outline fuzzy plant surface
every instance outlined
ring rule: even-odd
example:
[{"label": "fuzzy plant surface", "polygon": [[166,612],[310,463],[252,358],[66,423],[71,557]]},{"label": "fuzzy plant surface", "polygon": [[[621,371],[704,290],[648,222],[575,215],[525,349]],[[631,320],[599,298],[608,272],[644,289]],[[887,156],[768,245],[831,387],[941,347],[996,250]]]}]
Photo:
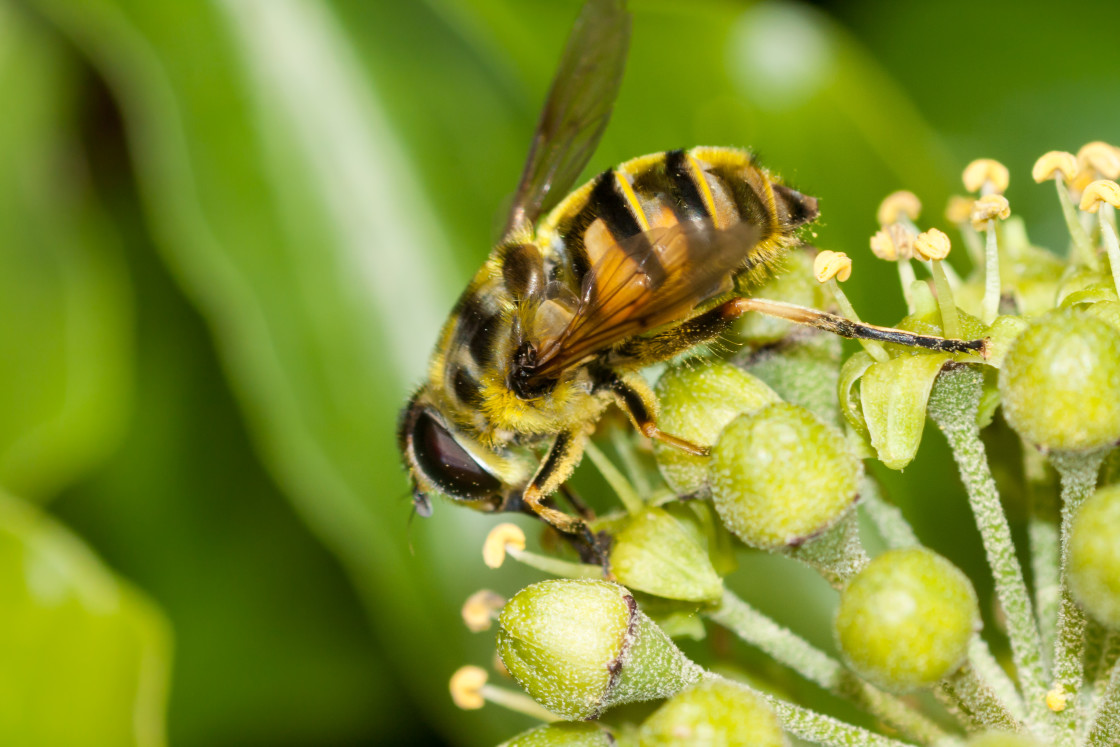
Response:
[{"label": "fuzzy plant surface", "polygon": [[[691,358],[665,368],[656,384],[662,428],[712,448],[709,457],[692,456],[633,437],[616,437],[587,451],[622,506],[589,522],[608,550],[602,566],[583,562],[562,542],[531,552],[520,528],[501,524],[489,537],[483,554],[493,568],[510,556],[547,576],[510,597],[488,590],[470,597],[462,613],[472,631],[497,630],[497,678],[478,666],[463,667],[451,681],[452,698],[465,709],[494,704],[531,715],[543,724],[511,739],[507,745],[824,745],[830,747],[1114,747],[1120,743],[1120,344],[1120,247],[1115,216],[1120,203],[1120,149],[1095,141],[1076,153],[1048,152],[1033,167],[1033,181],[1056,191],[1055,209],[1068,227],[1068,245],[1039,249],[1004,196],[1011,174],[998,161],[977,159],[962,174],[968,196],[953,199],[945,213],[945,229],[920,227],[921,203],[911,192],[894,193],[881,204],[871,253],[896,265],[908,313],[895,327],[920,334],[986,342],[983,352],[953,353],[868,341],[846,360],[835,337],[748,319],[735,332],[747,346],[732,357]],[[922,543],[898,509],[885,499],[869,462],[900,471],[916,457],[928,420],[942,431],[957,465],[991,572],[999,624],[983,630],[977,582]],[[806,564],[837,591],[833,654],[772,619],[734,594],[723,580],[748,548]],[[858,320],[839,283],[852,274],[849,256],[826,250],[792,258],[789,272],[757,291],[757,297],[815,302]],[[843,720],[790,698],[772,676],[781,666],[850,704],[865,716]],[[1021,442],[1018,449],[992,449],[984,438],[993,421],[1007,424]],[[777,666],[743,667],[731,637],[773,659]],[[1016,547],[1005,505],[1026,505],[1026,531]],[[946,262],[955,241],[967,254],[973,270],[961,275]],[[875,558],[865,549],[863,532],[875,531]],[[690,653],[710,641],[702,657]]]}]

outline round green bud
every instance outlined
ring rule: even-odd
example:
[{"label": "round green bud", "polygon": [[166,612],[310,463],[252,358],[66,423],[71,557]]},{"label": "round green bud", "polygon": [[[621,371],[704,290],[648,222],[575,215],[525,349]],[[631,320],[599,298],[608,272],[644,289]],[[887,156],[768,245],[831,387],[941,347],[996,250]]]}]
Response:
[{"label": "round green bud", "polygon": [[786,403],[775,403],[753,414],[738,417],[726,427],[712,451],[710,469],[713,504],[725,525],[748,545],[768,549],[798,545],[834,524],[854,504],[863,464],[850,452],[843,436],[837,429],[822,422],[806,409]]},{"label": "round green bud", "polygon": [[655,747],[675,745],[706,747],[713,745],[732,747],[788,747],[789,743],[782,731],[777,717],[764,700],[746,687],[722,679],[708,679],[671,698],[642,724],[639,731],[639,740],[642,747]]},{"label": "round green bud", "polygon": [[1071,589],[1076,599],[1095,620],[1112,629],[1120,631],[1120,485],[1112,485],[1099,490],[1081,506],[1074,519],[1070,536],[1070,564],[1069,569]]},{"label": "round green bud", "polygon": [[[726,362],[715,361],[669,368],[660,378],[655,389],[660,405],[658,425],[663,431],[686,439],[698,445],[711,446],[725,426],[739,414],[754,411],[779,399],[778,395],[759,379]],[[679,495],[688,495],[706,490],[708,483],[707,458],[687,454],[676,448],[655,441],[654,453],[663,476],[670,488]]]},{"label": "round green bud", "polygon": [[566,722],[549,724],[526,731],[503,743],[498,747],[609,747],[616,742],[608,731],[596,724],[584,722]]},{"label": "round green bud", "polygon": [[1043,747],[1042,743],[1031,737],[1020,734],[1001,732],[987,732],[982,734],[971,736],[966,743],[966,747]]},{"label": "round green bud", "polygon": [[926,548],[905,548],[886,552],[874,560],[852,580],[842,593],[834,625],[838,645],[852,669],[869,682],[894,692],[905,692],[933,685],[959,668],[966,658],[970,641],[981,625],[977,597],[967,577],[948,560]]},{"label": "round green bud", "polygon": [[1005,419],[1028,442],[1048,450],[1071,451],[1091,450],[1120,440],[1120,332],[1105,322],[1075,310],[1059,310],[1042,317],[1016,338],[1005,358],[998,378]]},{"label": "round green bud", "polygon": [[622,586],[607,581],[555,579],[528,586],[507,602],[499,617],[497,652],[508,671],[527,693],[552,712],[569,719],[592,719],[614,704],[665,697],[700,679],[702,670],[686,658],[654,623],[638,610],[633,596]]},{"label": "round green bud", "polygon": [[723,590],[722,580],[713,567],[706,549],[673,515],[661,508],[648,508],[628,520],[624,528],[615,535],[610,554],[611,571],[619,582],[630,588],[665,598],[707,603],[719,599]]}]

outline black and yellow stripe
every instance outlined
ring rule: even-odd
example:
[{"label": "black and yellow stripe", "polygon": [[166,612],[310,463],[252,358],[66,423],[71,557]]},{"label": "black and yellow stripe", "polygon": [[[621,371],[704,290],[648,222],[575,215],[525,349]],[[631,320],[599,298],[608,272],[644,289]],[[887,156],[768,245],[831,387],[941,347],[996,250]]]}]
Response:
[{"label": "black and yellow stripe", "polygon": [[[452,316],[453,329],[447,331],[442,388],[454,405],[476,410],[483,393],[480,382],[489,370],[506,368],[511,351],[521,342],[509,339],[516,334],[513,312],[519,301],[534,299],[547,282],[561,283],[578,296],[595,261],[595,252],[623,250],[655,287],[666,277],[655,252],[639,237],[652,227],[695,220],[723,230],[745,222],[757,229],[756,241],[744,248],[743,261],[734,279],[751,284],[795,241],[796,229],[817,217],[816,201],[780,183],[754,161],[748,152],[736,149],[704,147],[658,153],[633,159],[604,172],[568,196],[543,220],[532,243],[517,242],[498,248],[490,264],[498,272],[481,273],[460,300]],[[606,249],[588,231],[598,219],[612,241]]]}]

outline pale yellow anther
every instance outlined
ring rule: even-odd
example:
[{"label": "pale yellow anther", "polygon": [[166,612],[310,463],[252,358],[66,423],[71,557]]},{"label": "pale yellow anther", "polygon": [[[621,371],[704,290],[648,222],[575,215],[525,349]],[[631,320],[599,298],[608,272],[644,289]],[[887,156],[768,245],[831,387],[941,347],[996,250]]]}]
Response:
[{"label": "pale yellow anther", "polygon": [[917,235],[914,244],[914,252],[923,260],[942,260],[949,254],[951,247],[950,239],[945,233],[934,227]]},{"label": "pale yellow anther", "polygon": [[913,255],[913,234],[910,228],[900,223],[892,223],[872,236],[870,240],[870,248],[876,257],[889,261],[901,259],[910,259]]},{"label": "pale yellow anther", "polygon": [[1006,219],[1010,214],[1010,208],[1007,199],[999,194],[991,194],[980,198],[973,205],[970,217],[973,227],[979,230],[985,228],[988,222],[995,219]]},{"label": "pale yellow anther", "polygon": [[1098,176],[1102,176],[1107,179],[1115,179],[1120,178],[1120,150],[1110,144],[1100,141],[1095,141],[1082,146],[1077,155],[1077,162],[1082,171],[1094,171]]},{"label": "pale yellow anther", "polygon": [[880,204],[877,214],[877,220],[881,226],[887,226],[899,220],[902,214],[911,220],[915,220],[919,217],[921,210],[921,202],[915,194],[909,191],[901,190],[888,195]]},{"label": "pale yellow anther", "polygon": [[1097,213],[1101,203],[1106,203],[1116,207],[1120,207],[1120,186],[1115,181],[1107,180],[1098,180],[1091,183],[1085,188],[1080,201],[1080,209],[1090,213]]},{"label": "pale yellow anther", "polygon": [[847,281],[851,274],[852,261],[845,253],[826,250],[819,253],[814,262],[814,272],[818,282],[823,283],[834,277],[841,282]]},{"label": "pale yellow anther", "polygon": [[483,546],[483,558],[486,565],[491,568],[499,568],[503,563],[508,549],[512,549],[517,551],[524,550],[526,546],[526,540],[524,532],[516,525],[511,523],[503,523],[494,527],[488,534]]},{"label": "pale yellow anther", "polygon": [[946,219],[950,222],[957,225],[969,223],[974,200],[971,198],[955,195],[950,198],[946,207],[945,214]]},{"label": "pale yellow anther", "polygon": [[1060,688],[1056,688],[1049,691],[1045,698],[1046,705],[1052,711],[1056,713],[1064,711],[1068,703],[1068,695]]},{"label": "pale yellow anther", "polygon": [[473,710],[482,708],[485,704],[485,699],[482,694],[482,688],[486,685],[488,678],[487,672],[478,666],[468,665],[460,668],[452,676],[449,683],[449,688],[452,700],[457,707],[466,710]]},{"label": "pale yellow anther", "polygon": [[1032,177],[1036,183],[1060,177],[1066,183],[1071,182],[1077,174],[1078,168],[1077,158],[1073,154],[1062,151],[1050,151],[1037,160],[1032,169]]},{"label": "pale yellow anther", "polygon": [[482,589],[471,595],[465,602],[461,610],[462,619],[467,627],[471,632],[480,632],[490,629],[497,613],[505,605],[505,599],[497,593],[488,589]]},{"label": "pale yellow anther", "polygon": [[993,159],[977,159],[970,163],[965,169],[962,175],[962,179],[965,187],[969,192],[978,192],[989,186],[991,191],[1001,193],[1007,189],[1009,182],[1009,171],[1003,164]]},{"label": "pale yellow anther", "polygon": [[888,261],[893,261],[898,259],[898,253],[894,243],[886,230],[879,230],[870,238],[870,246],[871,250],[876,257]]}]

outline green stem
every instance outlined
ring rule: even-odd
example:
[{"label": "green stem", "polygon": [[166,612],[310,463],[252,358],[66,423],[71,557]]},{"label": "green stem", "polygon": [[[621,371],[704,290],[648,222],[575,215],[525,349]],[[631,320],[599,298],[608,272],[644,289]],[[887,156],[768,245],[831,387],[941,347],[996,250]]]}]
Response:
[{"label": "green stem", "polygon": [[1035,593],[1035,601],[1044,651],[1052,650],[1056,636],[1058,612],[1060,607],[1059,542],[1056,494],[1053,482],[1053,472],[1047,469],[1047,462],[1038,450],[1024,443],[1023,448],[1023,458],[1030,512],[1028,532]]},{"label": "green stem", "polygon": [[909,258],[899,258],[896,263],[900,282],[902,289],[904,299],[907,306],[907,310],[908,315],[913,315],[916,311],[912,295],[911,288],[916,279],[916,277],[913,267]]},{"label": "green stem", "polygon": [[529,551],[507,547],[507,554],[518,562],[557,577],[578,579],[583,578],[601,579],[604,575],[602,566],[574,562],[543,555]]},{"label": "green stem", "polygon": [[1069,551],[1069,535],[1073,520],[1079,507],[1095,488],[1100,466],[1106,453],[1105,448],[1087,453],[1068,453],[1052,452],[1049,459],[1058,472],[1062,487],[1061,532],[1060,541],[1061,597],[1053,658],[1053,691],[1063,693],[1070,703],[1057,716],[1059,728],[1060,746],[1071,747],[1077,742],[1077,717],[1081,709],[1076,697],[1082,687],[1087,617],[1070,593],[1067,574]]},{"label": "green stem", "polygon": [[1099,212],[1099,218],[1103,242],[1107,252],[1114,282],[1114,286],[1120,296],[1120,247],[1115,230],[1111,223],[1106,219],[1104,205]]},{"label": "green stem", "polygon": [[823,688],[854,703],[911,738],[923,744],[932,744],[946,735],[938,726],[897,697],[885,693],[862,680],[837,661],[814,647],[809,643],[756,610],[726,589],[719,606],[703,613],[712,621],[728,629],[745,642],[758,648],[776,660]]},{"label": "green stem", "polygon": [[1016,686],[1007,673],[991,653],[986,642],[979,636],[975,636],[970,644],[968,658],[982,682],[986,683],[999,700],[1015,718],[1021,721],[1027,718],[1026,706]]},{"label": "green stem", "polygon": [[1100,698],[1093,720],[1086,743],[1087,747],[1114,747],[1120,743],[1120,666],[1114,666],[1111,671],[1111,676]]},{"label": "green stem", "polygon": [[1041,641],[1024,578],[1015,551],[1007,519],[1003,511],[996,486],[979,433],[977,417],[983,378],[979,372],[967,367],[944,371],[934,388],[928,406],[929,415],[945,434],[959,468],[994,577],[996,593],[1007,620],[1007,627],[1013,658],[1027,705],[1028,720],[1033,729],[1043,734],[1049,723],[1045,701],[1046,689],[1041,656]]},{"label": "green stem", "polygon": [[791,735],[815,744],[827,747],[913,747],[908,743],[886,737],[846,723],[764,693],[760,693],[775,711],[783,728]]},{"label": "green stem", "polygon": [[981,319],[984,323],[990,325],[998,315],[1001,292],[999,257],[999,249],[997,236],[996,221],[991,218],[986,229],[985,256],[985,291],[983,297]]},{"label": "green stem", "polygon": [[967,223],[959,224],[959,228],[964,243],[970,258],[974,266],[978,268],[984,264],[984,246],[979,234],[971,225]]},{"label": "green stem", "polygon": [[544,722],[555,722],[562,719],[543,707],[525,693],[513,691],[494,685],[486,684],[481,689],[481,693],[485,700],[491,703]]},{"label": "green stem", "polygon": [[[841,315],[852,321],[859,322],[860,320],[853,306],[834,278],[830,278],[826,284],[833,296],[840,311]],[[889,360],[889,355],[878,341],[872,340],[859,339],[857,340],[868,354],[878,362],[884,362]]]},{"label": "green stem", "polygon": [[650,497],[652,487],[647,476],[647,472],[642,466],[635,452],[635,443],[628,429],[611,428],[611,441],[626,471],[627,476],[636,493],[640,496]]},{"label": "green stem", "polygon": [[787,555],[807,565],[815,570],[837,590],[842,590],[850,579],[866,566],[869,560],[860,540],[857,511],[850,511],[848,515],[839,520],[834,526],[800,546],[786,551]]},{"label": "green stem", "polygon": [[887,547],[893,549],[917,546],[921,544],[899,508],[886,501],[882,494],[878,481],[866,475],[861,483],[861,500],[859,504],[874,524]]},{"label": "green stem", "polygon": [[971,664],[966,664],[960,670],[946,678],[937,686],[935,692],[944,703],[969,730],[989,729],[1012,732],[1023,731],[1023,724],[1017,719],[989,686],[980,677]]},{"label": "green stem", "polygon": [[942,262],[938,259],[930,262],[941,315],[943,332],[946,337],[953,339],[959,339],[961,335],[961,330],[953,293]]},{"label": "green stem", "polygon": [[635,515],[645,509],[645,504],[633,486],[627,479],[603,453],[592,443],[588,441],[585,446],[585,453],[590,457],[597,468],[616,493],[628,512]]},{"label": "green stem", "polygon": [[1088,235],[1081,223],[1077,209],[1072,202],[1065,184],[1059,179],[1055,179],[1056,189],[1068,230],[1074,244],[1075,261],[1079,261],[1094,270],[1099,270],[1099,264],[1095,252]]}]

